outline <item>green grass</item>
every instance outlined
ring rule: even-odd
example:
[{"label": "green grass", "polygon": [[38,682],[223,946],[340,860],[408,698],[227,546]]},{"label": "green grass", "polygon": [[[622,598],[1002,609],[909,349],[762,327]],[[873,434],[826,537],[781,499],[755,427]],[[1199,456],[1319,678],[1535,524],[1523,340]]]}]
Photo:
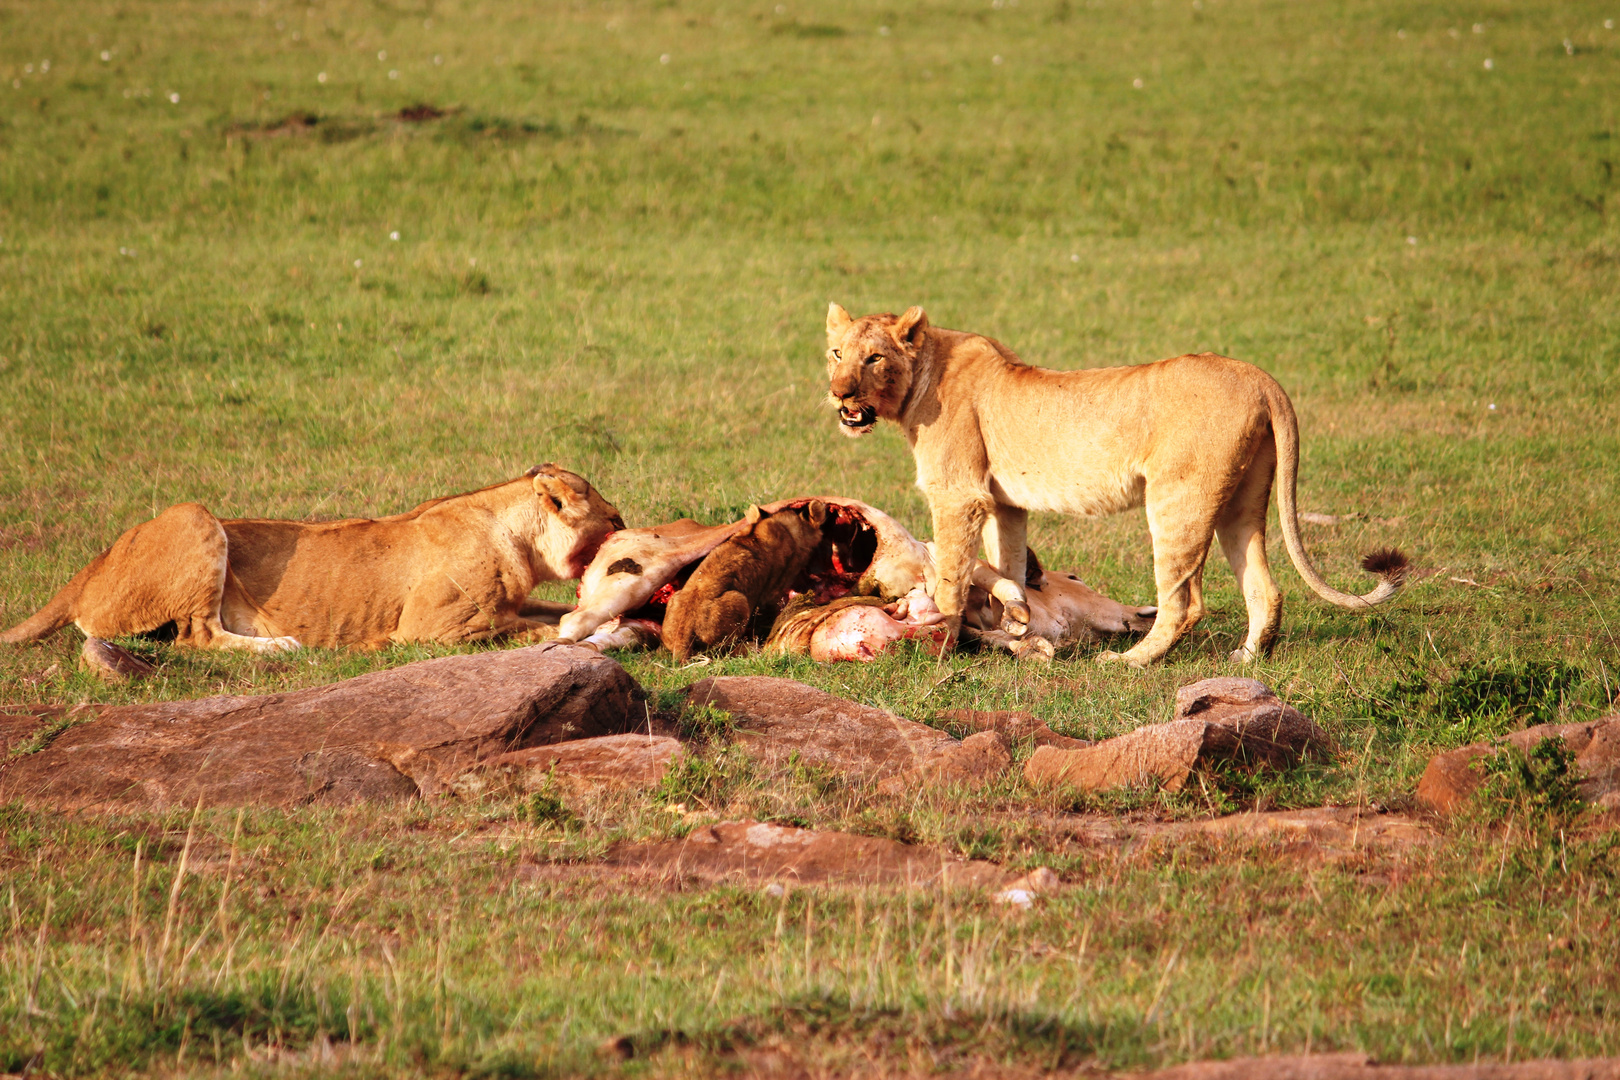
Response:
[{"label": "green grass", "polygon": [[[1263,0],[848,4],[587,3],[530,8],[456,3],[0,3],[0,622],[25,617],[123,529],[185,499],[228,515],[323,517],[388,513],[552,459],[587,474],[633,523],[735,517],[748,503],[819,491],[862,497],[927,532],[904,441],[892,431],[847,441],[822,403],[821,318],[830,299],[858,313],[924,304],[935,323],[988,333],[1049,367],[1107,366],[1212,348],[1276,373],[1301,412],[1303,507],[1369,519],[1305,531],[1313,555],[1339,586],[1357,584],[1360,553],[1389,542],[1408,550],[1423,576],[1372,618],[1323,607],[1280,565],[1288,605],[1277,653],[1254,671],[1339,740],[1339,756],[1274,778],[1220,777],[1199,796],[1138,793],[1077,809],[1186,816],[1250,805],[1403,804],[1433,751],[1535,721],[1600,716],[1620,688],[1620,231],[1620,33],[1612,6],[1379,1],[1303,6]],[[615,838],[672,836],[674,792],[567,802],[563,825],[510,797],[398,810],[247,815],[233,900],[219,906],[234,816],[205,810],[198,827],[208,862],[175,893],[169,950],[159,949],[186,818],[72,819],[8,809],[0,845],[6,899],[0,1071],[19,1071],[36,1054],[54,1072],[177,1071],[354,1034],[358,1072],[572,1072],[619,1068],[594,1049],[628,1035],[655,1073],[792,1037],[829,1068],[863,1047],[1011,1061],[1158,1065],[1206,1055],[1345,1047],[1412,1061],[1614,1052],[1614,822],[1588,814],[1529,829],[1513,816],[1452,823],[1439,850],[1372,867],[1303,865],[1264,849],[1197,847],[1120,857],[1076,848],[1033,820],[1071,807],[1013,783],[906,804],[810,776],[778,785],[732,770],[720,752],[693,784],[732,810],[926,841],[1023,866],[1050,862],[1077,886],[1019,918],[966,896],[827,893],[782,904],[745,889],[625,892],[587,877],[524,878],[518,866],[589,857]],[[1103,669],[1084,648],[1043,669],[963,655],[942,668],[914,649],[860,668],[754,656],[676,672],[659,653],[622,659],[658,695],[714,672],[783,674],[924,720],[947,707],[1025,707],[1067,734],[1100,736],[1168,717],[1175,687],[1228,667],[1244,623],[1228,570],[1210,568],[1211,617],[1155,671]],[[149,683],[111,689],[74,670],[75,635],[0,655],[0,702],[66,704],[292,689],[444,652],[414,645],[368,655],[308,650],[284,666],[138,645],[161,669]],[[1151,601],[1150,549],[1140,514],[1093,522],[1039,516],[1032,537],[1044,560],[1125,601]],[[134,840],[151,867],[131,902]]]}]

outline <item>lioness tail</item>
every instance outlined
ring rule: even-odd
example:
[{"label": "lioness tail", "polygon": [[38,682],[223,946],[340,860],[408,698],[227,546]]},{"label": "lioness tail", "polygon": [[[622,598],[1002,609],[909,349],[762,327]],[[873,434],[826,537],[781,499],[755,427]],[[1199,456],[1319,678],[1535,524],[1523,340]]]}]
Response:
[{"label": "lioness tail", "polygon": [[19,644],[42,640],[73,621],[72,608],[82,588],[82,572],[55,595],[42,609],[29,618],[0,634],[0,643]]},{"label": "lioness tail", "polygon": [[1396,548],[1385,548],[1365,556],[1361,567],[1381,580],[1371,592],[1359,596],[1342,592],[1330,586],[1311,563],[1304,547],[1299,528],[1296,503],[1299,448],[1297,417],[1285,392],[1274,382],[1267,391],[1277,456],[1277,491],[1280,521],[1286,548],[1298,573],[1319,597],[1339,607],[1356,610],[1369,608],[1391,599],[1406,581],[1410,560]]}]

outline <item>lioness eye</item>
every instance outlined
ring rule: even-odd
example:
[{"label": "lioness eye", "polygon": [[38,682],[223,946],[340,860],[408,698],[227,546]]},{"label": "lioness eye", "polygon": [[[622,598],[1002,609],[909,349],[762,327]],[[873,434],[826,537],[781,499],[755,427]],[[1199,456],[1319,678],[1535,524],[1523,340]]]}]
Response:
[{"label": "lioness eye", "polygon": [[867,365],[871,365],[880,361],[883,357],[879,354],[875,354],[866,358],[865,363]]},{"label": "lioness eye", "polygon": [[841,351],[838,349],[833,349],[832,354],[835,360],[841,359]]}]

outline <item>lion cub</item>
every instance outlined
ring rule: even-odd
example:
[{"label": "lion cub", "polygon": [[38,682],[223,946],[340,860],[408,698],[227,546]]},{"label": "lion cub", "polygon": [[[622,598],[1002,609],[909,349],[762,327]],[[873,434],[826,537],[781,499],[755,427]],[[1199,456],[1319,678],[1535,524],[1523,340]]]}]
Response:
[{"label": "lion cub", "polygon": [[821,540],[828,508],[819,500],[806,504],[803,515],[788,509],[764,517],[757,506],[749,508],[746,518],[750,528],[712,550],[683,587],[670,599],[662,631],[663,642],[681,663],[695,652],[734,645],[746,632],[755,611],[777,605],[804,568]]}]

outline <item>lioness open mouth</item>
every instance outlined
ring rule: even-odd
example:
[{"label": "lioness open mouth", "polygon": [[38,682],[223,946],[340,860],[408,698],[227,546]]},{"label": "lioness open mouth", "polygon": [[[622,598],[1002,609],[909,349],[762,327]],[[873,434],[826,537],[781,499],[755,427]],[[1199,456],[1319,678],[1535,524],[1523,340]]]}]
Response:
[{"label": "lioness open mouth", "polygon": [[852,409],[846,406],[840,408],[839,414],[842,425],[856,433],[862,433],[869,430],[875,425],[876,417],[875,411],[870,405]]}]

